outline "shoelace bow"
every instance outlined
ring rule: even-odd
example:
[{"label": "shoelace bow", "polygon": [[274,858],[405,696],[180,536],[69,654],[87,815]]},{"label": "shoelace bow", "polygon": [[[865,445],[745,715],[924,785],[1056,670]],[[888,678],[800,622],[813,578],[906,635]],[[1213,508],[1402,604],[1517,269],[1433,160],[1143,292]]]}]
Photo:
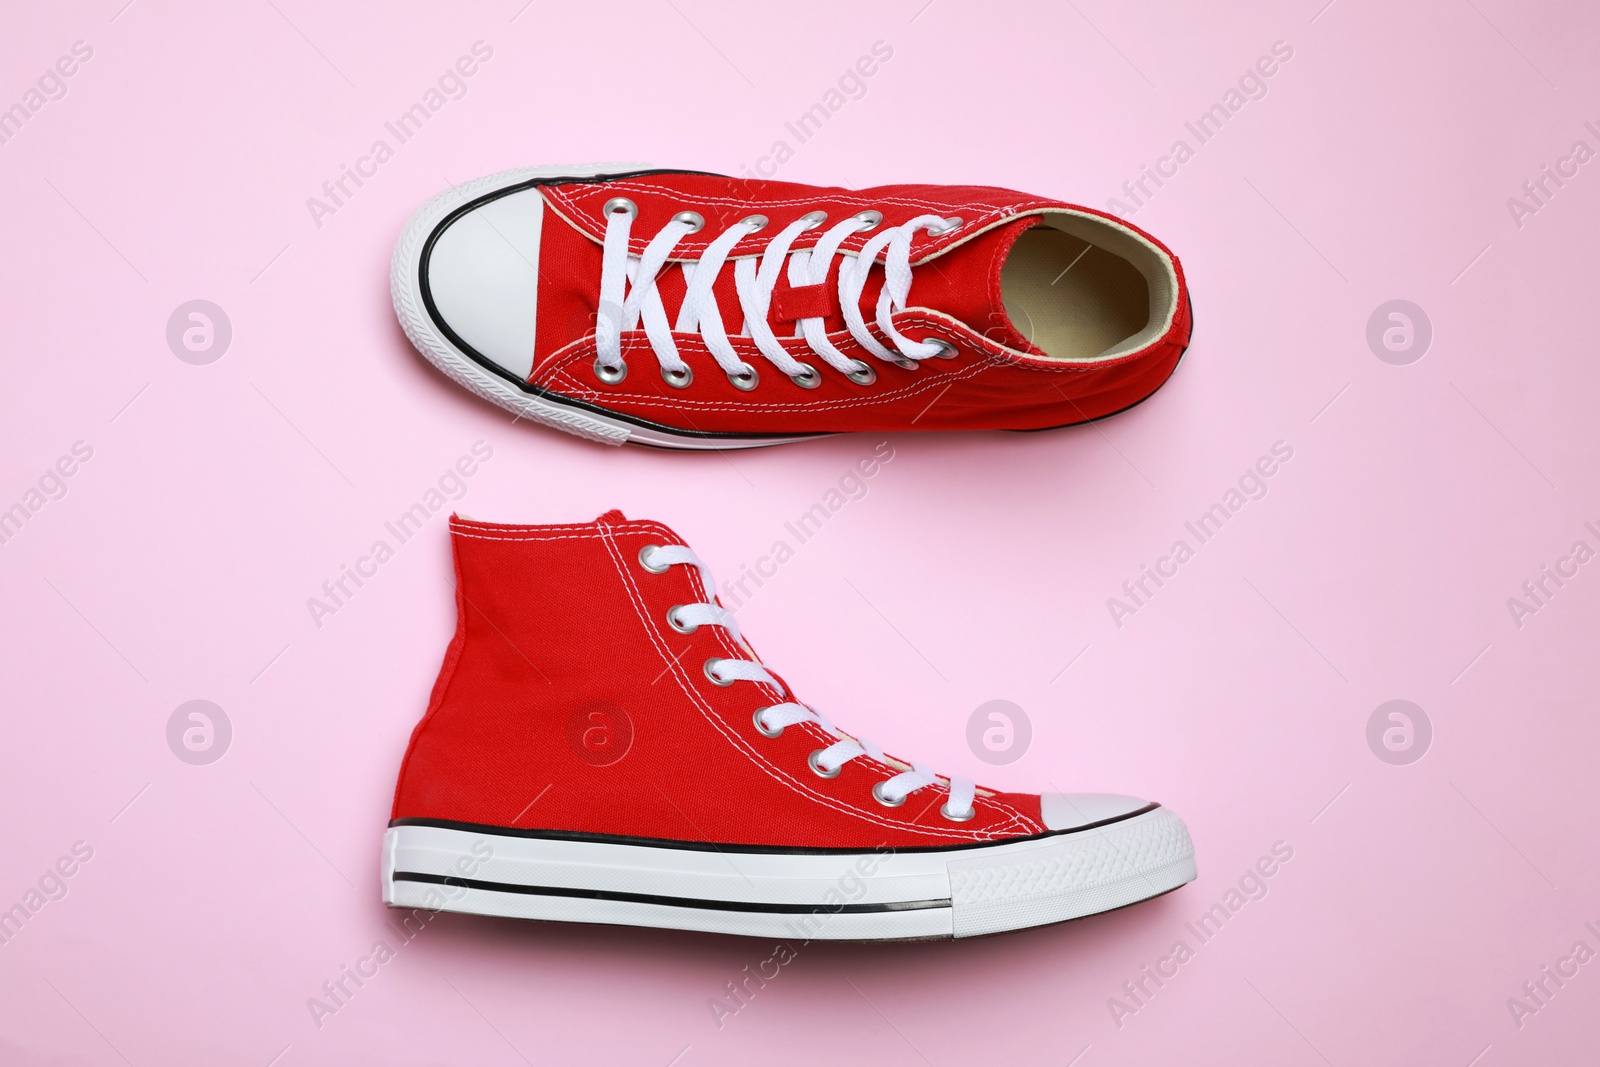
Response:
[{"label": "shoelace bow", "polygon": [[[896,763],[872,742],[843,734],[824,715],[799,702],[789,701],[758,709],[753,716],[755,726],[764,736],[776,738],[787,726],[812,722],[836,739],[831,746],[813,751],[807,759],[812,771],[825,778],[836,777],[845,763],[864,755],[893,767]],[[668,614],[668,623],[681,632],[690,634],[701,625],[721,626],[737,644],[741,635],[734,615],[716,603],[715,582],[708,569],[688,547],[680,545],[661,546],[651,545],[640,551],[640,565],[657,574],[676,564],[696,567],[709,601],[675,606]],[[924,764],[912,761],[911,768],[874,785],[872,795],[881,804],[892,807],[902,805],[910,793],[929,786],[948,786],[949,796],[939,813],[949,821],[966,821],[974,816],[975,784],[969,779],[957,776],[942,778]],[[788,690],[756,660],[713,658],[706,661],[705,673],[717,685],[728,685],[738,680],[763,683],[786,695]]]},{"label": "shoelace bow", "polygon": [[[690,385],[693,372],[679,354],[672,334],[699,332],[711,354],[735,386],[748,391],[760,381],[755,367],[741,359],[730,342],[712,289],[734,246],[744,237],[765,227],[768,220],[759,214],[745,218],[718,235],[697,261],[680,264],[688,286],[675,323],[670,325],[656,282],[680,239],[704,227],[702,215],[681,211],[653,237],[639,257],[629,255],[629,239],[638,208],[624,197],[606,202],[600,299],[596,330],[596,374],[606,383],[620,382],[627,372],[621,353],[621,332],[643,327],[667,383],[680,388]],[[891,315],[905,308],[911,286],[910,247],[916,231],[942,232],[960,221],[926,213],[873,236],[856,256],[845,255],[838,276],[839,305],[852,338],[878,359],[914,369],[917,360],[953,356],[953,347],[938,341],[913,341],[895,329]],[[746,329],[764,358],[798,384],[811,389],[821,382],[816,368],[795,359],[784,348],[767,321],[778,273],[786,261],[791,286],[822,285],[844,239],[877,225],[882,215],[864,211],[829,228],[811,249],[789,251],[799,234],[822,224],[827,216],[816,211],[790,223],[769,241],[758,263],[751,257],[735,259],[735,285]],[[823,317],[799,319],[800,334],[820,359],[861,385],[870,385],[877,375],[867,362],[844,355],[827,337]],[[869,330],[858,304],[879,253],[884,253],[885,281],[877,302],[876,324],[895,347],[887,348]]]}]

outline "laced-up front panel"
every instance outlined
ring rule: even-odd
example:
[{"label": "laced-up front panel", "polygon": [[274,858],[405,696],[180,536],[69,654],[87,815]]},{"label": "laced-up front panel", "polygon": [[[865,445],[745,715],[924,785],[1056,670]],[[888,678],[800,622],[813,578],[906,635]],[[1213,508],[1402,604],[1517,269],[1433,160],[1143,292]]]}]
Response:
[{"label": "laced-up front panel", "polygon": [[[812,771],[823,778],[835,777],[846,763],[864,756],[893,768],[897,764],[872,742],[844,734],[821,713],[798,701],[788,700],[758,710],[753,718],[755,727],[766,737],[777,738],[786,728],[804,723],[814,723],[833,739],[832,743],[811,753],[808,762]],[[682,545],[648,546],[641,552],[640,563],[650,571],[661,572],[672,566],[691,566],[697,569],[709,602],[675,605],[668,614],[667,623],[680,632],[689,633],[704,625],[723,627],[736,644],[740,643],[740,631],[733,615],[715,602],[715,582],[708,569],[688,547]],[[957,823],[974,817],[975,784],[965,777],[942,777],[922,763],[914,762],[907,768],[873,786],[872,797],[886,807],[900,806],[911,793],[930,787],[948,788],[948,798],[939,811],[944,818]],[[713,657],[702,666],[707,677],[719,686],[748,681],[763,684],[787,696],[787,689],[755,660]]]},{"label": "laced-up front panel", "polygon": [[[851,216],[828,229],[810,249],[791,250],[796,238],[826,221],[820,212],[798,218],[773,236],[760,256],[734,260],[735,290],[743,317],[742,328],[771,367],[805,388],[819,382],[818,369],[793,357],[776,336],[767,320],[781,272],[796,287],[825,284],[835,258],[842,256],[837,281],[839,302],[850,336],[875,358],[910,368],[919,360],[948,355],[948,347],[935,342],[910,340],[895,328],[892,315],[906,308],[912,283],[911,242],[917,231],[941,232],[951,221],[936,214],[924,214],[874,235],[855,256],[839,251],[847,237],[878,225],[868,216]],[[673,335],[698,332],[717,364],[737,387],[751,390],[759,380],[757,369],[739,357],[732,344],[713,290],[733,248],[741,239],[766,227],[768,219],[757,214],[739,221],[712,240],[698,260],[679,264],[687,287],[675,324],[670,322],[656,283],[680,240],[704,227],[704,219],[695,212],[681,212],[657,232],[637,257],[628,252],[637,206],[618,197],[607,203],[596,335],[595,373],[605,382],[620,382],[627,369],[622,356],[622,333],[642,328],[667,383],[682,388],[692,384],[692,370],[680,355]],[[828,339],[823,317],[800,318],[799,333],[812,353],[831,368],[861,385],[871,384],[876,375],[869,363],[846,355]],[[886,346],[871,332],[858,306],[880,253],[884,260],[885,279],[876,304],[875,323],[893,347]]]}]

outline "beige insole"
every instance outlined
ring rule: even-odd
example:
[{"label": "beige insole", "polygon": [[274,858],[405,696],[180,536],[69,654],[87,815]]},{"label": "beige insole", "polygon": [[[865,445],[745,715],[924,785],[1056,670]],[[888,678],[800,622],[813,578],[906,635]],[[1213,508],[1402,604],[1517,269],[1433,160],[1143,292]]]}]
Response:
[{"label": "beige insole", "polygon": [[1149,294],[1146,280],[1133,263],[1075,236],[1045,225],[1026,230],[1014,244],[1001,272],[1002,300],[1015,327],[1049,356],[1060,359],[1086,359],[1101,354],[1145,327],[1149,318]]}]

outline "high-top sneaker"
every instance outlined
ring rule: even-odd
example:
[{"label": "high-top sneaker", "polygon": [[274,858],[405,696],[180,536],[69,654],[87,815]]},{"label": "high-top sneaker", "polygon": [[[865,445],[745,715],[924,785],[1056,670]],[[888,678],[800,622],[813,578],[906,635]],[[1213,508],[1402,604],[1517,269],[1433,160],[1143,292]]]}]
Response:
[{"label": "high-top sneaker", "polygon": [[1007,189],[978,186],[893,185],[858,190],[617,166],[527,168],[480,179],[441,193],[411,217],[393,255],[391,286],[397,314],[411,341],[429,360],[464,387],[528,419],[599,441],[689,448],[749,447],[844,431],[1040,429],[1085,422],[1124,410],[1153,393],[1170,376],[1189,340],[1191,317],[1183,272],[1172,252],[1140,229],[1102,212]]},{"label": "high-top sneaker", "polygon": [[757,936],[858,940],[964,937],[1056,922],[1127,905],[1172,890],[1196,877],[1192,846],[1183,821],[1162,806],[1122,795],[1005,794],[890,756],[866,739],[846,734],[796,696],[757,657],[717,598],[708,570],[670,529],[611,512],[583,526],[511,526],[452,519],[459,621],[425,715],[414,731],[401,770],[381,859],[385,902],[394,906],[551,920],[690,929]]}]

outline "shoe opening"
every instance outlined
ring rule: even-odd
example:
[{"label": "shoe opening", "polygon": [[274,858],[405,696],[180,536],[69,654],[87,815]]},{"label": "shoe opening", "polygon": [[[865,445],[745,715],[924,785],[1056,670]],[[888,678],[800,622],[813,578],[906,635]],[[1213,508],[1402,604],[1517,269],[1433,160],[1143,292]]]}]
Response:
[{"label": "shoe opening", "polygon": [[1139,350],[1166,333],[1176,310],[1177,278],[1169,257],[1150,241],[1108,220],[1058,211],[1041,216],[1039,224],[1023,232],[1013,245],[1001,270],[1001,298],[1014,327],[1049,358],[1077,361],[1107,359]]}]

